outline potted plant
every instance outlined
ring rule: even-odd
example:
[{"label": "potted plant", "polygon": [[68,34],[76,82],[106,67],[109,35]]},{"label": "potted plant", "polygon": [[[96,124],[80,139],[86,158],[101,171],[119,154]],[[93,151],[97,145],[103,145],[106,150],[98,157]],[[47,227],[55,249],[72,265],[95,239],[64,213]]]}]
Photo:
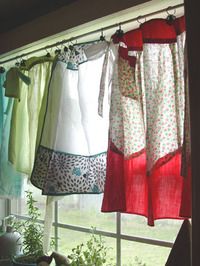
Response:
[{"label": "potted plant", "polygon": [[98,236],[94,234],[94,228],[93,230],[93,234],[92,232],[91,237],[86,243],[86,244],[83,243],[72,249],[72,254],[69,255],[68,258],[70,261],[70,265],[73,266],[94,266],[112,265],[111,261],[113,260],[107,258],[107,253],[109,248],[105,246],[105,242],[102,238],[101,236]]},{"label": "potted plant", "polygon": [[38,207],[35,206],[36,201],[33,198],[32,192],[28,191],[26,191],[26,197],[27,201],[28,213],[29,218],[27,220],[23,221],[15,221],[14,226],[15,231],[19,232],[21,236],[20,238],[22,245],[22,255],[17,256],[13,258],[13,266],[35,266],[37,258],[43,255],[43,225],[38,223],[38,220],[41,215]]}]

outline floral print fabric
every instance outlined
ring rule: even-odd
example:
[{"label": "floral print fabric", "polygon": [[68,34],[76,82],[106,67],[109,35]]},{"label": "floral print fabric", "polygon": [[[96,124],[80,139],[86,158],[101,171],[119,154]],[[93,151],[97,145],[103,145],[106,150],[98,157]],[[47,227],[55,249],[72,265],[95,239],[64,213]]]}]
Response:
[{"label": "floral print fabric", "polygon": [[[123,35],[117,44],[115,37],[115,44],[109,45],[115,56],[115,60],[111,59],[114,65],[110,71],[111,64],[107,58],[107,73],[111,73],[110,77],[104,76],[105,81],[101,88],[100,95],[104,94],[105,85],[112,81],[110,116],[110,129],[109,133],[110,143],[107,161],[107,173],[102,211],[117,211],[140,214],[148,217],[148,224],[153,225],[155,219],[162,218],[180,218],[180,208],[184,208],[182,203],[183,191],[187,190],[189,195],[190,188],[181,175],[181,154],[183,145],[186,96],[184,80],[184,53],[185,37],[183,17],[177,19],[174,25],[170,25],[163,19],[155,19],[145,23],[138,29]],[[187,205],[184,215],[190,218],[190,209]],[[103,99],[101,97],[98,106],[102,106]],[[169,195],[174,195],[174,202],[170,199]],[[173,203],[174,207],[170,209]]]},{"label": "floral print fabric", "polygon": [[159,159],[167,155],[172,154],[181,147],[183,140],[184,101],[184,86],[180,83],[183,79],[183,73],[182,68],[183,62],[178,61],[177,52],[177,44],[145,44],[143,54],[145,85],[146,109],[146,121],[147,125],[146,138],[147,162],[147,171],[150,171]]},{"label": "floral print fabric", "polygon": [[35,171],[34,169],[31,181],[36,187],[43,188],[43,194],[52,195],[59,195],[79,193],[99,193],[103,191],[105,179],[105,175],[106,153],[99,154],[94,156],[81,156],[69,154],[64,153],[51,150],[44,147],[40,146],[38,152],[35,164]]}]

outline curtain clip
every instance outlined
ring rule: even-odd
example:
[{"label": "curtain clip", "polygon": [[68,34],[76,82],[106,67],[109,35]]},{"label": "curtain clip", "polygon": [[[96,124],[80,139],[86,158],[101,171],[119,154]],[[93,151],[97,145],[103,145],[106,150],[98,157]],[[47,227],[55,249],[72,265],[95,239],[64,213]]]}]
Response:
[{"label": "curtain clip", "polygon": [[119,38],[123,37],[124,33],[122,29],[121,28],[121,23],[119,23],[119,29],[117,30],[116,31],[115,35]]},{"label": "curtain clip", "polygon": [[46,57],[49,57],[47,58],[51,57],[50,51],[49,53],[47,46],[45,49],[46,51]]},{"label": "curtain clip", "polygon": [[58,43],[55,45],[57,49],[56,48],[55,53],[56,55],[61,53],[61,49],[57,46],[61,44],[60,43]]},{"label": "curtain clip", "polygon": [[0,72],[2,75],[5,71],[5,68],[2,66],[0,66]]},{"label": "curtain clip", "polygon": [[[167,14],[167,19],[166,17],[167,23],[167,24],[172,25],[176,18],[175,13],[176,15],[176,9],[173,9],[173,7],[169,6],[166,10]],[[170,13],[170,9],[171,11],[172,9],[174,10],[173,13]]]},{"label": "curtain clip", "polygon": [[100,41],[105,41],[105,37],[103,33],[103,27],[101,30]]}]

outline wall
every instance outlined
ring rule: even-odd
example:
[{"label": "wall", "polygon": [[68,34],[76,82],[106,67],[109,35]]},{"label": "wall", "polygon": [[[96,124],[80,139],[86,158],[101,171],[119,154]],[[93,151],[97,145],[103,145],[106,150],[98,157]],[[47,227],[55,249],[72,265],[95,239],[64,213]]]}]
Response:
[{"label": "wall", "polygon": [[48,14],[38,18],[17,28],[6,33],[0,34],[0,54],[13,50],[17,48],[55,34],[82,24],[111,14],[131,7],[148,1],[150,0],[101,0],[97,1],[91,0],[79,0]]},{"label": "wall", "polygon": [[199,10],[196,5],[196,2],[192,0],[185,0],[186,8],[186,15],[187,37],[188,52],[189,74],[189,81],[190,103],[191,134],[191,145],[192,167],[192,266],[200,266],[200,255],[199,251],[200,243],[200,161],[199,157],[200,147],[200,102],[200,90],[199,86],[200,82],[200,56],[199,49],[200,45],[199,32]]}]

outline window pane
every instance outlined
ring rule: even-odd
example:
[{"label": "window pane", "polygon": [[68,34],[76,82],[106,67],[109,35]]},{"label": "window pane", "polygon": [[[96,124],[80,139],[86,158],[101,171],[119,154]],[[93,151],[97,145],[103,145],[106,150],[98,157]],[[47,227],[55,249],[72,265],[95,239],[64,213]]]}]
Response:
[{"label": "window pane", "polygon": [[181,226],[183,221],[179,220],[168,220],[170,219],[162,220],[158,220],[155,222],[155,226],[149,226],[148,227],[146,218],[138,215],[123,214],[121,215],[122,219],[122,233],[124,234],[138,236],[157,239],[167,241],[174,242],[175,239]]},{"label": "window pane", "polygon": [[170,248],[162,247],[134,242],[124,240],[123,239],[121,249],[122,247],[122,266],[133,266],[137,265],[146,266],[153,266],[158,265],[160,266],[165,265],[166,262],[169,254],[171,250]]},{"label": "window pane", "polygon": [[4,199],[0,199],[0,219],[3,219],[5,216],[5,207],[6,201]]},{"label": "window pane", "polygon": [[[33,199],[37,201],[35,205],[38,207],[41,214],[41,215],[40,219],[44,219],[45,210],[46,200],[46,196],[41,195],[41,190],[37,189],[37,188],[30,184],[26,184],[25,186],[24,184],[24,191],[27,191],[28,190],[33,192]],[[22,198],[21,198],[17,200],[16,199],[12,200],[11,205],[11,210],[12,214],[15,214],[27,216],[28,211],[27,213],[26,197],[26,193],[24,192]]]},{"label": "window pane", "polygon": [[62,200],[58,201],[59,209],[59,222],[69,224],[87,227],[89,228],[94,227],[97,229],[100,229],[108,231],[115,232],[116,228],[115,223],[115,213],[101,213],[102,195],[88,195],[70,195],[63,198]]},{"label": "window pane", "polygon": [[[72,252],[72,248],[74,248],[82,243],[83,243],[85,247],[86,242],[90,239],[90,234],[88,233],[84,233],[66,229],[58,228],[58,233],[59,237],[58,242],[58,252],[66,256],[70,255]],[[116,240],[113,238],[109,237],[105,237],[103,236],[102,238],[105,242],[105,246],[109,248],[108,251],[107,255],[107,260],[116,258]],[[112,260],[113,264],[115,264],[115,260]]]}]

